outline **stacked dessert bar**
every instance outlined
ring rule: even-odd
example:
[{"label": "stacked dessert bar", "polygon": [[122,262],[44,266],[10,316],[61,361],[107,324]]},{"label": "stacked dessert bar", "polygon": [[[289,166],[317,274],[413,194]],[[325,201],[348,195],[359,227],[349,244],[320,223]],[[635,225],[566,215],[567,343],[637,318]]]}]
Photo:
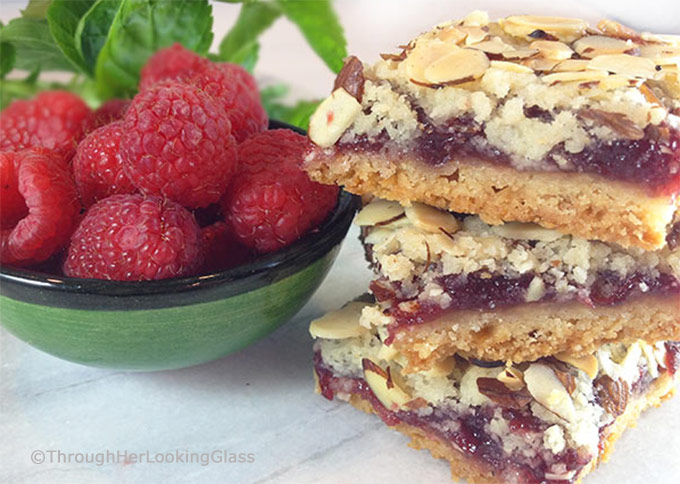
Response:
[{"label": "stacked dessert bar", "polygon": [[378,414],[386,424],[411,437],[412,444],[450,462],[452,475],[478,483],[577,483],[609,454],[613,443],[644,409],[672,395],[680,357],[680,297],[680,38],[639,33],[610,20],[593,27],[578,19],[514,16],[492,22],[480,11],[462,20],[441,24],[370,67],[352,57],[347,60],[330,97],[322,103],[310,122],[309,136],[315,146],[306,161],[306,170],[318,181],[338,184],[363,197],[365,204],[356,221],[374,277],[368,294],[311,323],[317,389],[328,399],[338,397],[363,410]]}]

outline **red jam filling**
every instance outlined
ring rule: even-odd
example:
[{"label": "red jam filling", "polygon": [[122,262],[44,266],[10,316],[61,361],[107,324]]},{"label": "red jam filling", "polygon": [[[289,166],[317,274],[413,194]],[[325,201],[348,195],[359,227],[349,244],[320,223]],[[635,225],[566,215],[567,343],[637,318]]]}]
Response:
[{"label": "red jam filling", "polygon": [[[623,139],[612,141],[596,141],[578,153],[570,153],[561,144],[552,149],[542,161],[545,171],[560,171],[579,172],[598,175],[612,180],[628,182],[648,187],[653,195],[669,196],[680,191],[680,130],[663,123],[658,126],[648,126],[645,130],[645,137],[639,140]],[[477,123],[470,115],[452,119],[444,124],[435,124],[418,108],[419,120],[422,125],[422,133],[414,142],[412,149],[421,160],[429,165],[440,166],[455,160],[483,159],[490,163],[505,165],[511,164],[509,155],[487,143],[483,124]],[[359,138],[351,143],[337,145],[341,151],[381,151],[390,147],[390,138],[383,133],[373,139]],[[550,121],[552,115],[534,106],[525,110],[527,116]],[[557,163],[557,159],[570,161],[569,168],[562,168],[564,163]]]},{"label": "red jam filling", "polygon": [[[530,484],[569,484],[575,482],[581,469],[587,465],[593,456],[581,455],[574,449],[567,449],[555,455],[547,451],[530,458],[519,455],[509,455],[504,451],[500,442],[486,430],[487,426],[494,414],[496,406],[471,407],[469,412],[461,413],[449,408],[432,407],[432,411],[428,416],[412,411],[390,411],[377,399],[365,381],[361,378],[337,377],[322,361],[321,354],[317,351],[314,355],[314,365],[322,395],[331,401],[337,393],[357,395],[368,401],[374,410],[388,426],[394,426],[402,422],[419,428],[431,435],[450,444],[462,453],[480,460],[485,467],[490,468],[498,475],[506,478],[511,482],[520,482]],[[509,430],[527,438],[536,433],[543,433],[550,425],[538,419],[527,409],[501,408],[502,415],[508,422]],[[545,478],[551,466],[562,464],[567,472],[574,471],[574,477],[569,480],[557,480]],[[652,382],[652,378],[643,378],[641,373],[641,377],[633,385],[631,391],[638,395],[647,390]],[[680,354],[680,343],[666,343],[674,348],[673,353],[676,363]],[[601,449],[608,425],[600,429]],[[650,372],[643,371],[648,376]]]},{"label": "red jam filling", "polygon": [[[417,297],[404,297],[400,285],[381,278],[372,282],[370,288],[378,302],[390,302],[390,307],[386,312],[396,320],[393,329],[400,326],[426,323],[446,312],[454,310],[492,310],[497,308],[525,304],[528,287],[534,277],[533,273],[525,274],[517,278],[491,275],[485,272],[479,272],[466,275],[449,275],[440,277],[436,280],[451,299],[449,306],[443,307],[437,302],[419,301]],[[558,295],[552,283],[546,282],[546,293],[538,302],[567,302],[575,300],[592,307],[617,305],[634,298],[650,294],[662,296],[680,295],[680,280],[667,274],[654,277],[638,273],[622,278],[612,272],[604,272],[599,274],[591,287],[568,295]]]}]

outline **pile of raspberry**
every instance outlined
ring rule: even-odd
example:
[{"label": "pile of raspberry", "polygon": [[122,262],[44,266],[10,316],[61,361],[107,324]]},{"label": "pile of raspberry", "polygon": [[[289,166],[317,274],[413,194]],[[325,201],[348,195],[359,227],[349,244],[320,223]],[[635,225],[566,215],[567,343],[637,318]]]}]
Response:
[{"label": "pile of raspberry", "polygon": [[46,91],[31,100],[15,101],[0,114],[0,264],[75,277],[135,281],[151,280],[215,272],[246,263],[260,255],[284,248],[319,226],[335,206],[339,188],[313,183],[300,167],[308,147],[307,138],[289,130],[268,130],[268,120],[253,77],[238,65],[211,62],[177,44],[154,54],[142,69],[138,94],[131,100],[113,99],[93,112],[77,95],[64,91]]}]

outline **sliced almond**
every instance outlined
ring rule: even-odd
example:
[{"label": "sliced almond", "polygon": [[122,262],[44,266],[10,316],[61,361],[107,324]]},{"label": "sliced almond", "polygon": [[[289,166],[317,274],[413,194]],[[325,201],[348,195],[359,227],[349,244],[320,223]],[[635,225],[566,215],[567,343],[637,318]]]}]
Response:
[{"label": "sliced almond", "polygon": [[476,79],[482,76],[490,65],[489,60],[485,54],[477,50],[469,49],[460,49],[449,54],[435,61],[425,68],[423,74],[427,82],[433,84],[440,84],[453,83],[467,79]]},{"label": "sliced almond", "polygon": [[658,65],[664,66],[669,65],[680,65],[680,46],[654,45],[648,45],[640,47],[640,56],[648,58]]},{"label": "sliced almond", "polygon": [[521,60],[530,58],[535,56],[539,54],[538,49],[517,49],[515,50],[510,50],[502,52],[501,55],[504,59],[511,60]]},{"label": "sliced almond", "polygon": [[532,58],[526,59],[522,61],[522,65],[534,71],[541,72],[549,72],[555,69],[556,66],[560,64],[560,62],[556,60],[539,57],[537,58]]},{"label": "sliced almond", "polygon": [[536,40],[531,43],[529,48],[538,50],[543,57],[553,60],[563,60],[570,59],[574,52],[569,46],[562,42],[545,40]]},{"label": "sliced almond", "polygon": [[475,10],[466,16],[462,21],[462,25],[466,27],[486,27],[489,23],[489,16],[487,12],[479,10]]},{"label": "sliced almond", "polygon": [[373,226],[385,224],[404,214],[405,210],[398,202],[379,199],[377,199],[367,205],[359,212],[354,220],[354,224],[360,226]]},{"label": "sliced almond", "polygon": [[497,236],[515,240],[521,240],[545,242],[550,242],[560,238],[564,235],[554,230],[545,228],[532,223],[508,222],[501,225],[493,226],[490,228]]},{"label": "sliced almond", "polygon": [[484,41],[489,37],[489,32],[479,27],[464,26],[466,27],[459,27],[460,31],[465,32],[465,45],[469,45],[478,43]]},{"label": "sliced almond", "polygon": [[490,40],[485,41],[477,43],[471,44],[468,47],[490,54],[495,55],[499,55],[503,52],[507,51],[514,50],[514,48],[508,44],[504,43],[499,37],[495,37]]},{"label": "sliced almond", "polygon": [[589,62],[588,69],[596,71],[607,71],[615,74],[619,74],[632,77],[637,77],[651,79],[655,78],[657,73],[655,64],[649,59],[643,57],[639,57],[626,54],[613,54],[611,55],[602,55],[593,59]]},{"label": "sliced almond", "polygon": [[599,370],[599,366],[597,358],[593,355],[579,356],[575,356],[567,352],[563,352],[555,355],[555,358],[576,368],[583,371],[593,380],[597,375]]},{"label": "sliced almond", "polygon": [[615,21],[606,19],[600,21],[597,25],[598,30],[608,36],[620,39],[637,41],[641,38],[640,34],[634,30]]},{"label": "sliced almond", "polygon": [[636,140],[644,138],[645,134],[644,130],[624,114],[616,112],[611,112],[590,108],[583,108],[578,111],[578,117],[592,121],[597,125],[602,125],[607,127],[619,135],[624,138]]},{"label": "sliced almond", "polygon": [[331,95],[320,104],[310,120],[309,129],[309,137],[315,144],[321,147],[329,147],[335,144],[354,121],[362,111],[362,107],[355,97],[349,94],[343,87],[335,90]]},{"label": "sliced almond", "polygon": [[557,64],[554,69],[555,72],[577,72],[586,71],[588,67],[589,61],[580,59],[567,59]]},{"label": "sliced almond", "polygon": [[380,245],[386,243],[391,239],[395,237],[395,233],[390,224],[385,227],[377,227],[372,229],[364,238],[364,243],[367,245]]},{"label": "sliced almond", "polygon": [[608,74],[605,71],[594,70],[590,71],[570,72],[558,72],[546,75],[541,78],[544,82],[550,85],[553,85],[561,83],[587,83],[602,80],[606,78]]},{"label": "sliced almond", "polygon": [[570,42],[584,35],[588,26],[584,20],[571,18],[554,17],[527,15],[520,15],[518,16],[512,16],[498,21],[504,31],[511,35],[519,37],[526,37],[538,30],[551,35],[562,41]]},{"label": "sliced almond", "polygon": [[405,213],[407,218],[413,225],[422,230],[432,233],[440,233],[442,230],[449,234],[453,234],[459,230],[460,224],[456,218],[450,213],[415,201],[411,206],[405,208]]},{"label": "sliced almond", "polygon": [[630,54],[636,51],[637,45],[633,42],[605,36],[595,35],[581,38],[575,41],[573,45],[574,50],[583,58],[591,59],[601,55],[622,54]]},{"label": "sliced almond", "polygon": [[383,369],[370,359],[364,358],[362,362],[364,377],[368,385],[374,394],[378,399],[388,410],[397,411],[405,405],[411,400],[411,396],[395,382],[391,375],[391,371]]},{"label": "sliced almond", "polygon": [[536,302],[541,300],[545,296],[546,292],[546,288],[545,283],[541,277],[536,276],[532,280],[527,289],[526,302]]},{"label": "sliced almond", "polygon": [[336,339],[343,339],[361,336],[369,331],[359,324],[362,311],[368,304],[364,302],[351,302],[339,310],[330,312],[322,317],[311,322],[309,329],[310,334],[313,338]]},{"label": "sliced almond", "polygon": [[525,387],[523,372],[520,370],[511,366],[506,366],[504,370],[498,375],[497,379],[507,386],[511,391],[518,391]]},{"label": "sliced almond", "polygon": [[569,422],[574,422],[576,418],[576,414],[574,404],[569,394],[561,381],[550,367],[541,363],[534,363],[529,366],[524,373],[524,379],[530,393],[537,402],[553,413]]},{"label": "sliced almond", "polygon": [[647,368],[649,373],[652,378],[657,378],[659,375],[658,367],[658,363],[652,346],[641,340],[638,340],[638,344],[640,345],[643,354],[647,362]]},{"label": "sliced almond", "polygon": [[504,70],[509,72],[520,73],[525,73],[530,74],[534,72],[533,69],[524,65],[506,61],[501,61],[491,60],[491,67]]},{"label": "sliced almond", "polygon": [[463,30],[453,26],[449,26],[439,29],[434,32],[433,38],[440,40],[444,42],[452,42],[455,44],[460,44],[465,38],[466,40],[467,33]]},{"label": "sliced almond", "polygon": [[613,74],[608,76],[604,79],[600,81],[598,87],[604,90],[613,90],[618,89],[624,87],[634,87],[642,85],[644,81],[643,79],[632,79],[626,76],[615,74]]},{"label": "sliced almond", "polygon": [[422,39],[417,42],[415,46],[408,54],[406,58],[402,63],[404,69],[407,77],[412,81],[419,83],[427,83],[428,81],[424,75],[424,70],[435,61],[447,55],[461,49],[454,42],[444,42],[437,40],[428,40]]},{"label": "sliced almond", "polygon": [[427,371],[428,375],[436,377],[444,377],[450,375],[453,371],[455,369],[456,363],[455,357],[452,356],[439,361],[438,361]]}]

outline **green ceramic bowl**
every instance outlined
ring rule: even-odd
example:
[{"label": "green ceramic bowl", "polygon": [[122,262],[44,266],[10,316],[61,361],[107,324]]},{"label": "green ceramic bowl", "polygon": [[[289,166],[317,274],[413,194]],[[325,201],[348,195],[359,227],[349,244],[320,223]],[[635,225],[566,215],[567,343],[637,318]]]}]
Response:
[{"label": "green ceramic bowl", "polygon": [[247,346],[269,334],[289,319],[307,302],[323,280],[333,263],[359,204],[357,198],[341,191],[335,210],[319,228],[285,249],[261,258],[255,262],[225,271],[193,277],[147,282],[125,282],[70,278],[5,267],[0,268],[0,321],[7,330],[23,341],[54,356],[86,365],[129,370],[156,370],[186,367],[217,359]]}]

